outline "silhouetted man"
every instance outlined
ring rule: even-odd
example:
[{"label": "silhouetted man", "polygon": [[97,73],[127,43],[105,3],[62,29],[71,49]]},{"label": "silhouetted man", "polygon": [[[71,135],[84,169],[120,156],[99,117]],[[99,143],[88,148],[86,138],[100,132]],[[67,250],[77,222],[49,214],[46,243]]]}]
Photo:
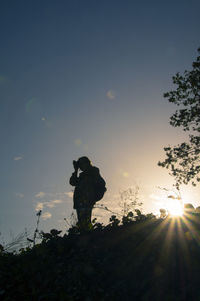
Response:
[{"label": "silhouetted man", "polygon": [[[86,157],[81,157],[77,161],[73,161],[74,171],[70,179],[69,183],[73,186],[75,186],[73,201],[74,199],[74,208],[77,212],[78,221],[79,225],[82,229],[88,227],[91,223],[92,209],[96,201],[100,200],[103,196],[106,190],[105,186],[105,182],[101,176],[100,177],[99,169],[91,164],[90,160]],[[78,175],[79,167],[82,172]]]}]

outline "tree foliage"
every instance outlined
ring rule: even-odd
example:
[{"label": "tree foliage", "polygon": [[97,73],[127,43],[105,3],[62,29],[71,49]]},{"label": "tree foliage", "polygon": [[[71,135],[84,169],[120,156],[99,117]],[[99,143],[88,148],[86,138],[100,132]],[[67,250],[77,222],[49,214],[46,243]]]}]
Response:
[{"label": "tree foliage", "polygon": [[180,106],[170,118],[170,124],[174,127],[182,127],[184,131],[189,133],[188,141],[173,147],[169,146],[164,148],[166,155],[166,159],[162,162],[158,162],[158,165],[171,170],[170,174],[175,177],[176,183],[176,187],[179,188],[181,184],[188,184],[190,181],[195,186],[200,180],[199,172],[200,174],[200,128],[200,49],[199,47],[197,59],[193,62],[191,71],[185,71],[182,76],[179,72],[172,78],[174,83],[177,87],[175,90],[165,93],[164,96],[170,102]]}]

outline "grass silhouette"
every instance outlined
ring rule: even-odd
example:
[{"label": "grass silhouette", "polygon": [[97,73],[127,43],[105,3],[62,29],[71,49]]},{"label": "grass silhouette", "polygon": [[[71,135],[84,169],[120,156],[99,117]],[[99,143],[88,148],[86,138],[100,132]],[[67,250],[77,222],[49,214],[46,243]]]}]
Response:
[{"label": "grass silhouette", "polygon": [[41,244],[35,244],[32,248],[22,249],[18,254],[8,253],[1,249],[0,256],[0,295],[3,300],[134,300],[200,300],[199,283],[200,255],[200,218],[198,213],[189,212],[180,218],[172,218],[168,216],[164,218],[157,218],[151,214],[144,215],[140,212],[137,216],[130,215],[121,225],[115,215],[110,218],[110,223],[106,226],[96,223],[89,232],[80,234],[76,226],[71,228],[68,234],[61,237],[59,231],[53,229],[48,233],[43,233],[43,238]]}]

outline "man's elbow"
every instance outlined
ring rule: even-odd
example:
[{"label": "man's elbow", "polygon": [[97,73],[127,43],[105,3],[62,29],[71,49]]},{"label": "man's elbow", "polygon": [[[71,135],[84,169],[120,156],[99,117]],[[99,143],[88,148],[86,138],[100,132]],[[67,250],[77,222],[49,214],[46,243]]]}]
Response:
[{"label": "man's elbow", "polygon": [[70,180],[69,183],[71,186],[75,186],[74,181],[72,180]]},{"label": "man's elbow", "polygon": [[71,177],[69,181],[70,185],[72,186],[76,186],[77,184],[77,179],[75,179]]}]

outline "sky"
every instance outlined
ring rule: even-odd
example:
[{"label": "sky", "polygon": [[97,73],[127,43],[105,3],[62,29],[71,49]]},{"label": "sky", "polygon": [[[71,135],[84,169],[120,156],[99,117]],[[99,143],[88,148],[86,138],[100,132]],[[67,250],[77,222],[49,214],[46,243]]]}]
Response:
[{"label": "sky", "polygon": [[[139,198],[144,204],[142,209],[146,212],[159,212],[159,208],[164,207],[164,192],[157,187],[171,188],[174,182],[165,169],[157,166],[157,162],[164,157],[163,147],[184,141],[185,137],[181,129],[175,129],[169,125],[169,119],[176,107],[163,98],[163,93],[175,88],[172,83],[172,77],[175,73],[191,69],[192,63],[197,56],[197,49],[200,45],[200,2],[196,0],[151,1],[117,0],[18,0],[0,0],[0,137],[1,141],[0,154],[0,237],[8,238],[11,232],[18,235],[25,227],[33,232],[36,222],[36,212],[41,208],[43,213],[39,229],[47,231],[53,228],[66,230],[65,217],[69,222],[73,209],[72,188],[69,184],[69,178],[73,170],[72,161],[84,155],[90,158],[94,166],[98,167],[107,184],[107,191],[101,203],[114,210],[119,210],[120,192],[129,188],[139,186]],[[195,188],[188,186],[182,188],[182,195],[184,200],[198,206],[199,187]],[[95,209],[93,213],[100,219],[104,218],[104,211]]]}]

